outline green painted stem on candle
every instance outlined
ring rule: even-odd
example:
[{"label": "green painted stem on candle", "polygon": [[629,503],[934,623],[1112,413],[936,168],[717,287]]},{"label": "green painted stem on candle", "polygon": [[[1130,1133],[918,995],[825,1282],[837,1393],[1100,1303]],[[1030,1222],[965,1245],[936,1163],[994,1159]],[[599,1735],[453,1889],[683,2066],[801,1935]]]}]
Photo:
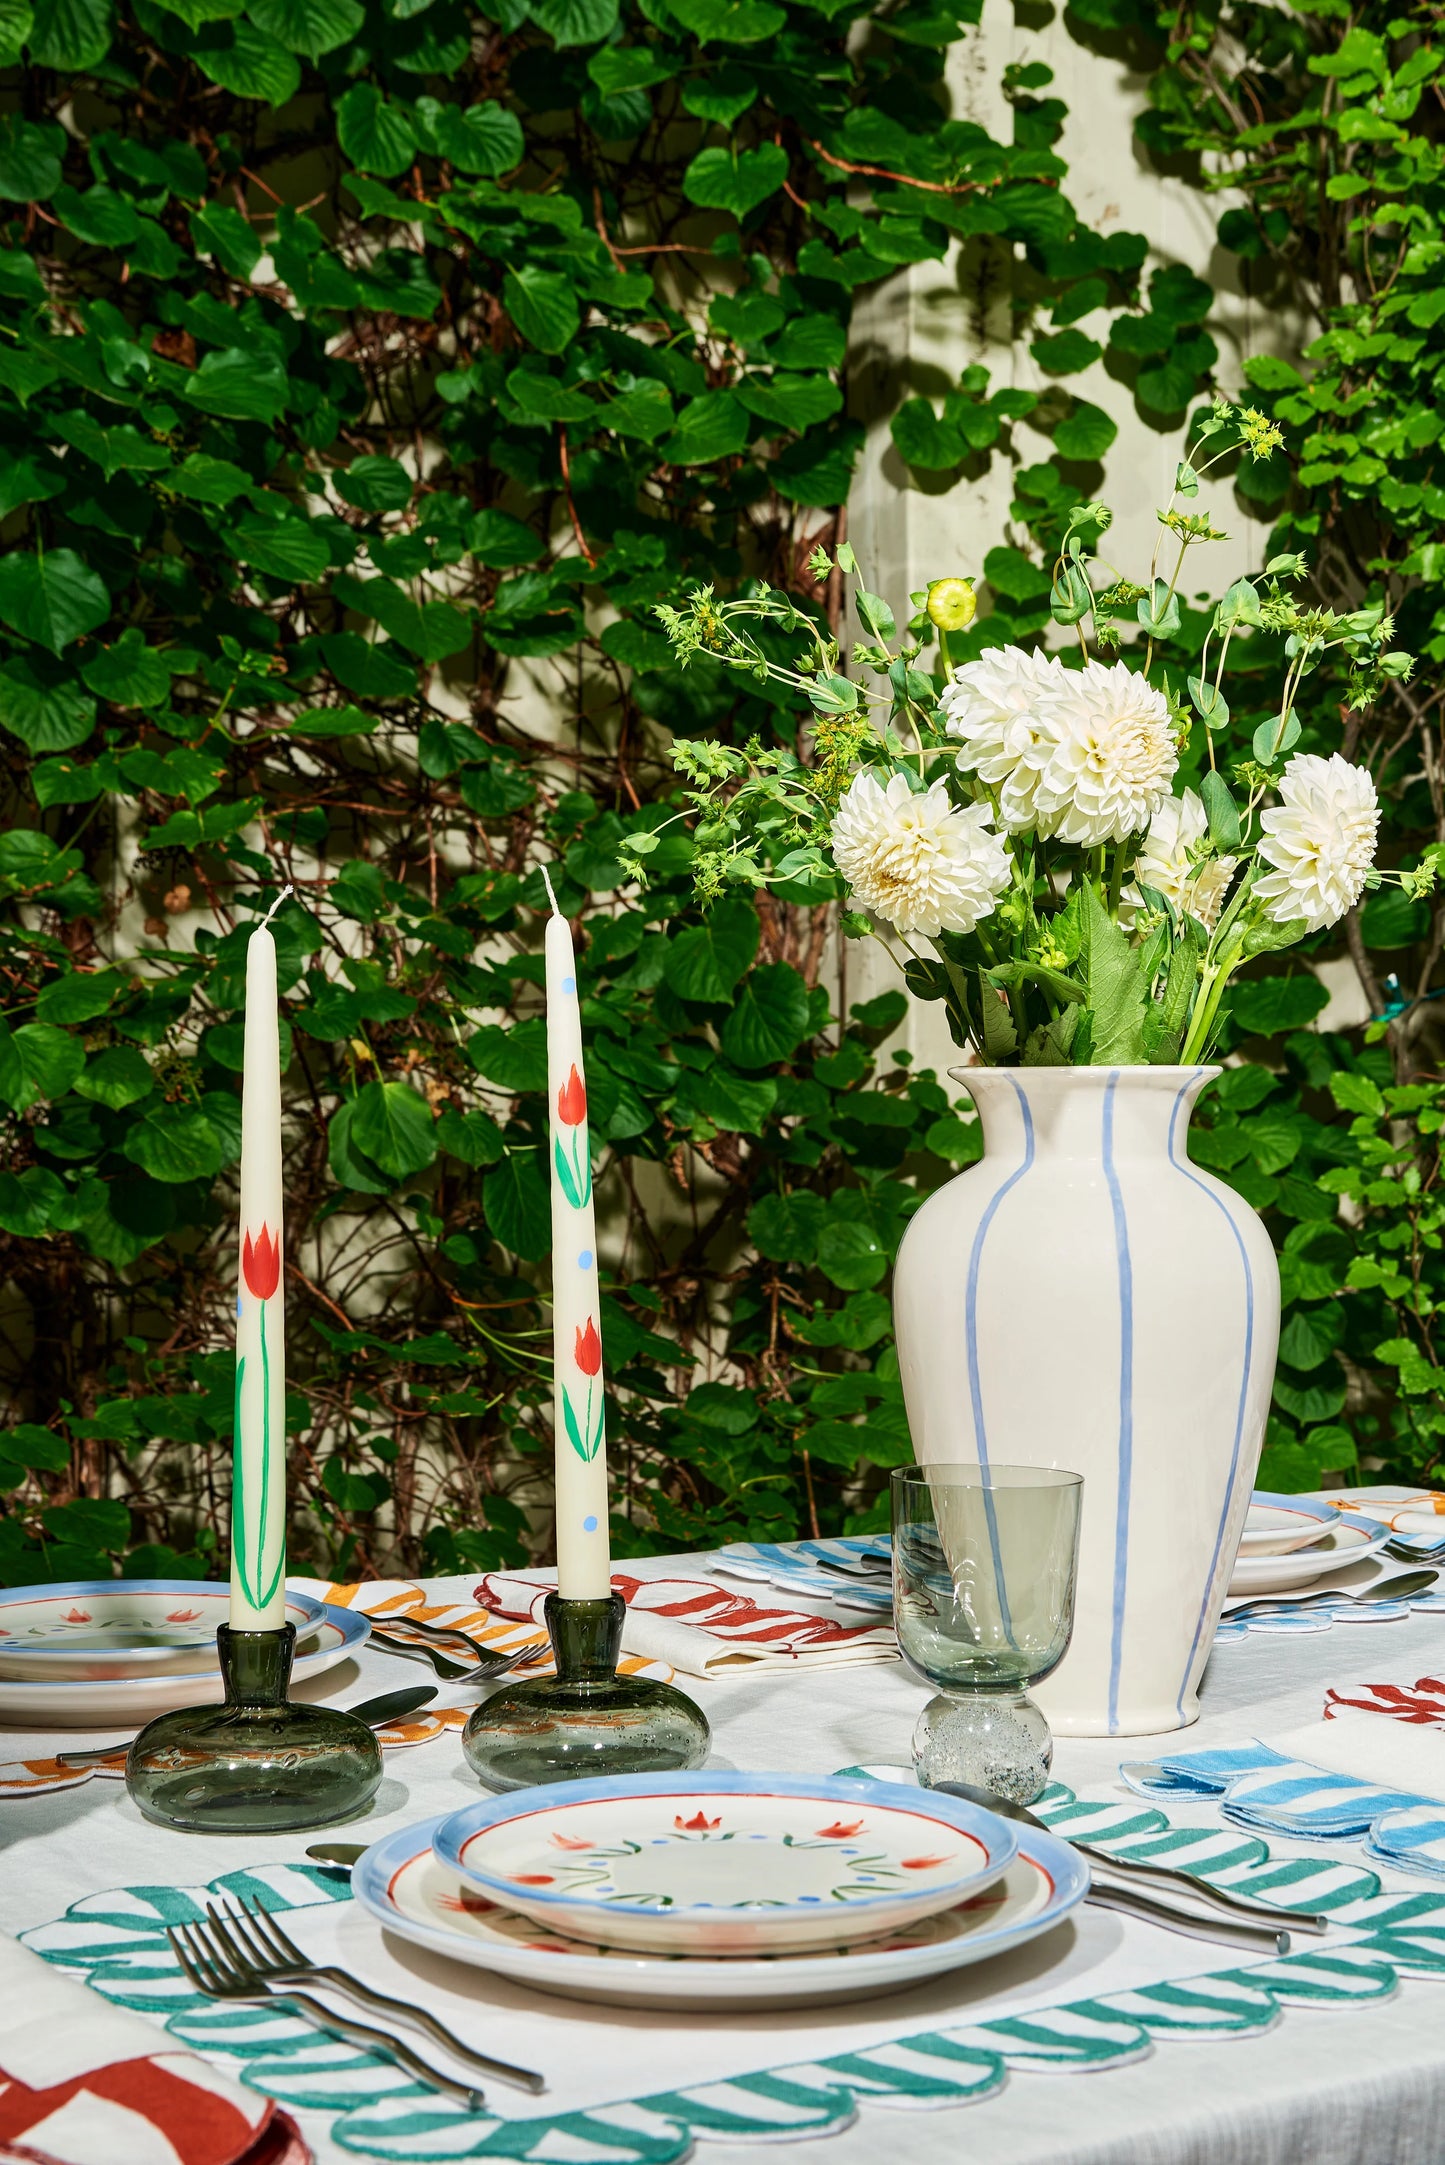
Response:
[{"label": "green painted stem on candle", "polygon": [[579,1151],[579,1146],[586,1138],[586,1129],[577,1129],[570,1144],[571,1161],[564,1155],[560,1136],[554,1139],[554,1164],[566,1199],[572,1208],[581,1209],[590,1201],[592,1192],[592,1175],[590,1161],[590,1146]]},{"label": "green painted stem on candle", "polygon": [[233,1430],[232,1550],[243,1596],[253,1611],[261,1608],[252,1587],[248,1567],[248,1546],[246,1535],[244,1464],[245,1460],[242,1433],[242,1391],[246,1357],[237,1356]]},{"label": "green painted stem on candle", "polygon": [[[263,1426],[262,1493],[258,1532],[257,1569],[263,1568],[270,1498],[272,1453],[270,1375],[265,1321],[267,1302],[262,1300],[260,1312],[261,1348],[263,1376]],[[261,1592],[258,1607],[263,1610],[274,1596],[284,1571],[285,1548],[284,1539],[276,1570],[270,1582]]]},{"label": "green painted stem on candle", "polygon": [[605,1398],[600,1405],[594,1434],[592,1414],[593,1382],[589,1379],[586,1406],[582,1424],[579,1426],[568,1389],[563,1385],[563,1405],[564,1421],[572,1448],[585,1463],[590,1463],[597,1457],[603,1441],[605,1425]]}]

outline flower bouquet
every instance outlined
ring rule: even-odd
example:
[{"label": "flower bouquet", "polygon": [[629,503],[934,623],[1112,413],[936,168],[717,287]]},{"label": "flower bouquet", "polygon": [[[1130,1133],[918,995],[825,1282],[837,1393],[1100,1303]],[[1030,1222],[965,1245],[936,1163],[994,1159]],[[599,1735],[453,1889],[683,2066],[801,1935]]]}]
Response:
[{"label": "flower bouquet", "polygon": [[[1194,675],[1172,681],[1159,649],[1181,627],[1181,577],[1191,549],[1226,537],[1190,505],[1208,468],[1234,452],[1265,458],[1281,439],[1264,417],[1218,398],[1194,426],[1192,455],[1180,464],[1147,578],[1136,584],[1101,553],[1112,515],[1097,501],[1073,507],[1053,569],[1051,615],[1076,643],[1058,653],[996,646],[954,668],[947,642],[974,621],[972,581],[943,578],[912,599],[920,611],[901,642],[887,602],[860,589],[850,673],[827,625],[766,585],[721,602],[708,587],[657,611],[684,666],[700,655],[800,693],[812,709],[811,741],[796,749],[680,740],[672,757],[689,784],[700,892],[800,881],[851,898],[843,929],[886,942],[916,995],[945,1002],[953,1037],[991,1065],[1194,1064],[1217,1036],[1226,984],[1250,958],[1334,924],[1385,876],[1425,893],[1436,878],[1433,860],[1403,876],[1374,870],[1379,807],[1369,771],[1305,745],[1294,705],[1300,683],[1332,651],[1347,660],[1349,706],[1365,707],[1386,679],[1408,677],[1412,657],[1391,647],[1392,621],[1379,604],[1338,616],[1299,597],[1309,567],[1300,555],[1275,556],[1258,579],[1236,578],[1215,607]],[[1280,640],[1283,676],[1274,710],[1253,732],[1251,753],[1224,771],[1219,748],[1231,718],[1222,687],[1229,655]],[[1200,786],[1177,788],[1181,760],[1197,730],[1203,730]],[[937,630],[942,681],[921,669],[922,638]],[[656,836],[631,836],[638,877]],[[849,577],[858,567],[846,544],[835,563]],[[809,567],[821,579],[834,565],[820,550]]]}]

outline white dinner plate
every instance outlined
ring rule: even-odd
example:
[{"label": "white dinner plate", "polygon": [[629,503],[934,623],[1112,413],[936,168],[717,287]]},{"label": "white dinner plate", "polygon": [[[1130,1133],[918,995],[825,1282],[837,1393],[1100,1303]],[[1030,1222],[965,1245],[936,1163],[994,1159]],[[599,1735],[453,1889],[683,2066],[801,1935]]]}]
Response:
[{"label": "white dinner plate", "polygon": [[575,1939],[667,1955],[744,1957],[838,1944],[902,1930],[997,1881],[1018,1852],[1015,1824],[955,1797],[871,1781],[761,1773],[613,1777],[531,1787],[464,1807],[445,1819],[433,1839],[438,1860],[493,1900]]},{"label": "white dinner plate", "polygon": [[[143,1723],[158,1714],[182,1707],[220,1702],[224,1694],[219,1668],[215,1664],[183,1674],[71,1680],[47,1678],[31,1680],[0,1679],[0,1726],[25,1729],[114,1729],[129,1723]],[[363,1614],[327,1604],[314,1627],[307,1651],[297,1653],[291,1671],[293,1685],[320,1676],[360,1649],[370,1634],[371,1620]]]},{"label": "white dinner plate", "polygon": [[[67,1582],[0,1590],[0,1678],[80,1681],[168,1673],[193,1675],[214,1662],[216,1628],[229,1620],[230,1589],[223,1583],[178,1580],[118,1579],[109,1581]],[[313,1638],[323,1612],[323,1603],[303,1594],[287,1592],[285,1617],[296,1627],[298,1652]]]},{"label": "white dinner plate", "polygon": [[1229,1596],[1283,1593],[1305,1588],[1324,1575],[1374,1555],[1391,1537],[1390,1529],[1367,1522],[1343,1521],[1315,1544],[1286,1555],[1238,1557],[1229,1583]]},{"label": "white dinner plate", "polygon": [[745,2011],[865,1998],[903,1989],[956,1968],[987,1960],[1053,1929],[1083,1899],[1089,1884],[1088,1866],[1075,1850],[1055,1836],[1020,1825],[1018,1855],[1001,1879],[962,1902],[890,1937],[835,1948],[738,1959],[644,1954],[571,1941],[497,1905],[438,1860],[431,1847],[441,1818],[390,1834],[367,1850],[352,1872],[352,1891],[359,1903],[390,1932],[445,1957],[565,1997],[678,2012]]},{"label": "white dinner plate", "polygon": [[1319,1542],[1327,1532],[1344,1522],[1343,1514],[1333,1507],[1303,1497],[1255,1491],[1250,1500],[1238,1553],[1241,1558],[1285,1555]]}]

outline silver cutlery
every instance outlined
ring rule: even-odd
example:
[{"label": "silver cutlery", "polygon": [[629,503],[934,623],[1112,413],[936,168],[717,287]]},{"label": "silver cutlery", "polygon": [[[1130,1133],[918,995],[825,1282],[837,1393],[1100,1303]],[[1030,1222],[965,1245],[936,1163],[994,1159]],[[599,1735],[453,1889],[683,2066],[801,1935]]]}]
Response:
[{"label": "silver cutlery", "polygon": [[[1094,1863],[1126,1880],[1140,1879],[1158,1887],[1176,1886],[1194,1899],[1227,1912],[1255,1937],[1249,1943],[1271,1944],[1280,1931],[1321,1935],[1330,1929],[1327,1916],[1281,1909],[1230,1894],[1184,1871],[1135,1860],[1122,1860],[1091,1842],[1071,1837],[1048,1824],[1027,1808],[980,1786],[956,1781],[931,1785],[1001,1815],[1066,1840]],[[1152,1921],[1180,1918],[1182,1927],[1214,1920],[1199,1920],[1139,1891],[1141,1900],[1148,1902]],[[1090,1899],[1101,1891],[1096,1880]]]},{"label": "silver cutlery", "polygon": [[213,1930],[236,1969],[270,1984],[324,1984],[360,2003],[422,2028],[447,2051],[484,2073],[538,2094],[546,2087],[542,2075],[490,2057],[467,2046],[430,2012],[376,1990],[337,1966],[313,1964],[286,1934],[273,1914],[239,1896],[231,1897],[235,1907],[221,1911],[208,1902],[207,1911]]},{"label": "silver cutlery", "polygon": [[397,1656],[429,1663],[437,1675],[448,1681],[471,1685],[485,1682],[533,1662],[548,1651],[548,1642],[538,1642],[510,1652],[473,1650],[479,1657],[465,1665],[442,1653],[437,1647],[373,1628],[369,1642],[372,1648]]},{"label": "silver cutlery", "polygon": [[1089,1904],[1139,1918],[1180,1935],[1221,1944],[1263,1950],[1283,1956],[1290,1950],[1290,1933],[1288,1929],[1234,1922],[1222,1917],[1205,1917],[1158,1901],[1136,1889],[1093,1881],[1085,1901]]},{"label": "silver cutlery", "polygon": [[166,1928],[169,1942],[186,1977],[206,1997],[224,2002],[283,2003],[316,2029],[342,2037],[367,2049],[382,2052],[427,2086],[457,2100],[473,2112],[486,2111],[483,2092],[437,2070],[404,2043],[387,2032],[345,2017],[295,1987],[274,1987],[252,1973],[238,1969],[200,1923]]},{"label": "silver cutlery", "polygon": [[322,1842],[307,1846],[306,1856],[317,1862],[350,1871],[365,1852],[367,1844],[344,1842]]},{"label": "silver cutlery", "polygon": [[[369,1699],[347,1710],[373,1728],[382,1728],[427,1705],[438,1696],[437,1687],[423,1685],[395,1691]],[[58,1764],[76,1768],[101,1765],[122,1751],[128,1751],[131,1739],[123,1739],[106,1746],[55,1754]]]},{"label": "silver cutlery", "polygon": [[1224,1611],[1223,1621],[1280,1609],[1334,1602],[1366,1604],[1409,1598],[1434,1585],[1440,1577],[1439,1569],[1423,1569],[1379,1580],[1357,1591],[1342,1589],[1318,1589],[1294,1595],[1286,1594],[1259,1597]]},{"label": "silver cutlery", "polygon": [[857,1565],[839,1563],[826,1558],[812,1559],[820,1569],[846,1578],[877,1582],[891,1578],[891,1559],[877,1564],[865,1557],[859,1559]]}]

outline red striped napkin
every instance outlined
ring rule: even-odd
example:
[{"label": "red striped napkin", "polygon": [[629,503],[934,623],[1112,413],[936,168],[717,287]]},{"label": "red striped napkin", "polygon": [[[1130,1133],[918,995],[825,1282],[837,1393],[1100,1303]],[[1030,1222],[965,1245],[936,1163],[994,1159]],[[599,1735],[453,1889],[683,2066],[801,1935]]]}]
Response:
[{"label": "red striped napkin", "polygon": [[[621,1644],[628,1653],[666,1662],[684,1673],[708,1678],[746,1672],[759,1666],[815,1668],[896,1659],[898,1642],[890,1625],[844,1624],[826,1616],[760,1604],[749,1597],[706,1580],[686,1578],[641,1578],[617,1571],[611,1585],[628,1603]],[[500,1616],[542,1622],[545,1597],[556,1590],[555,1575],[489,1574],[473,1590],[478,1606]]]},{"label": "red striped napkin", "polygon": [[37,2165],[314,2165],[297,2125],[271,2100],[233,2082],[191,2052],[176,2049],[145,2019],[111,2005],[85,1985],[64,1975],[10,1938],[0,1936],[0,2157]]}]

